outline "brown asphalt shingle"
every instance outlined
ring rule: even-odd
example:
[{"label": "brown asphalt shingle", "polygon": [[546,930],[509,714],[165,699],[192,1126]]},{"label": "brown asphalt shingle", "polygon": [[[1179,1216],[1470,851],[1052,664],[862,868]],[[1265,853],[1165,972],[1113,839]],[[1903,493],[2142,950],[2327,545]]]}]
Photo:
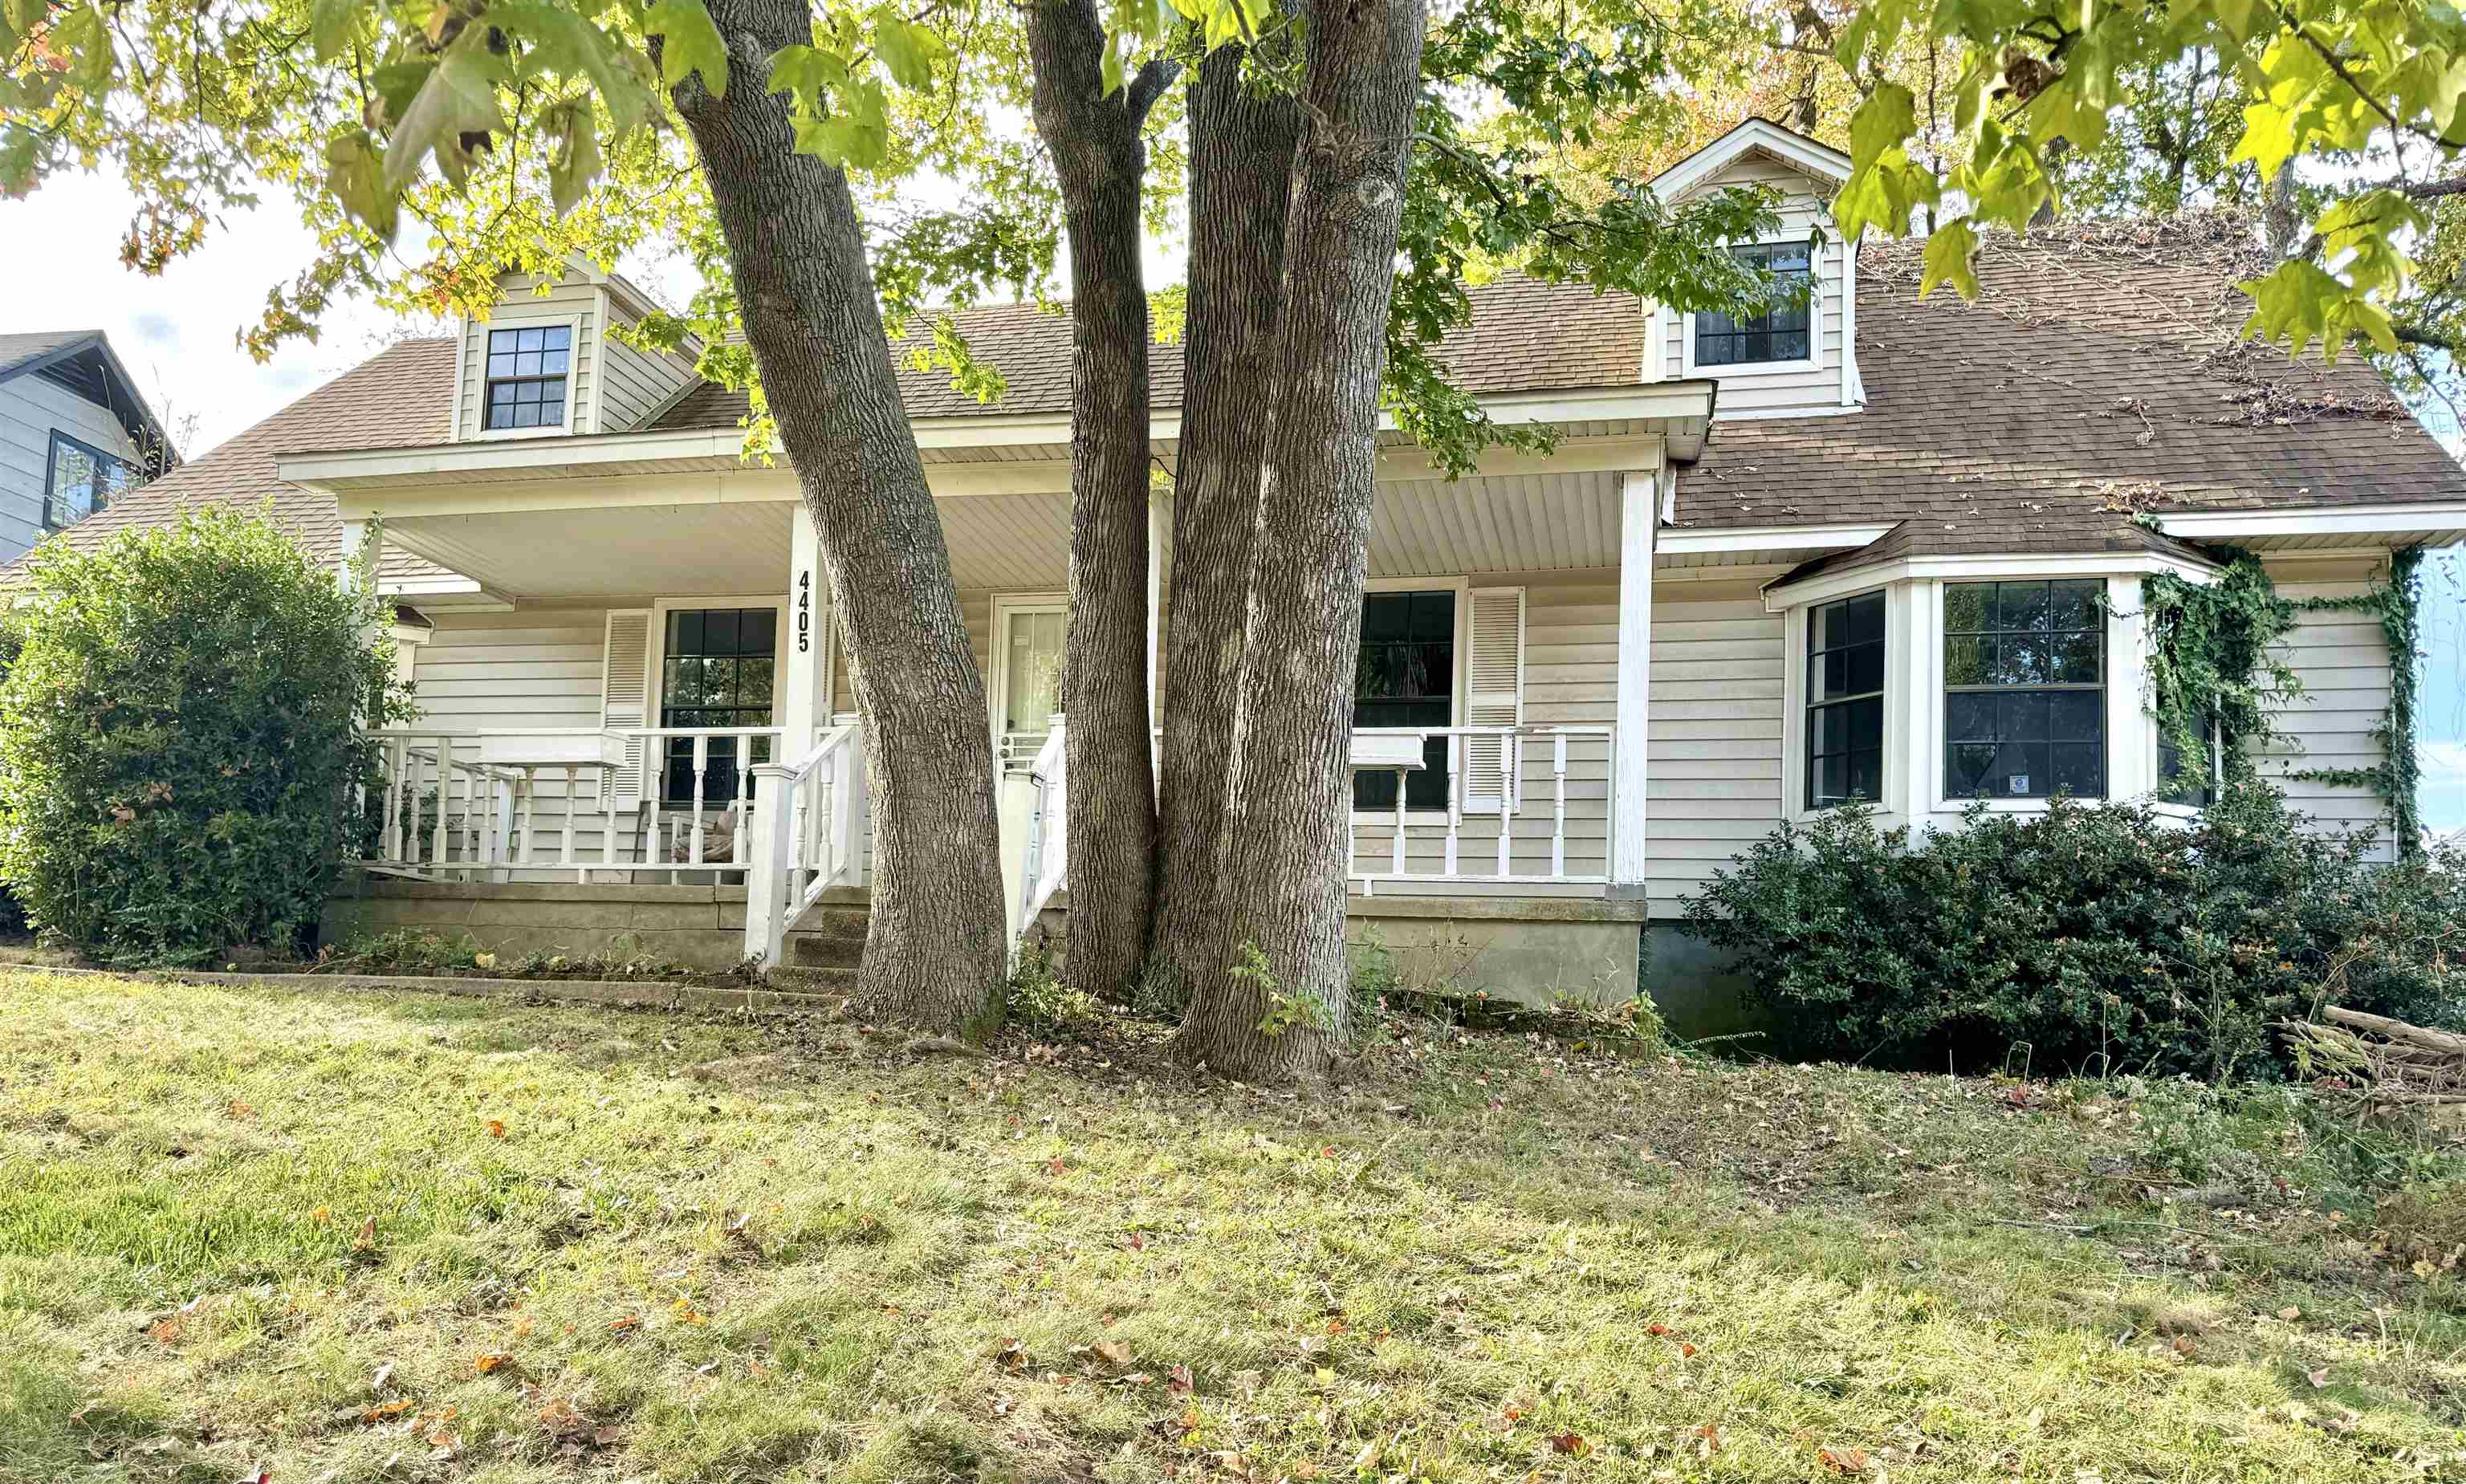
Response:
[{"label": "brown asphalt shingle", "polygon": [[1860,251],[1856,349],[1868,405],[1852,416],[1717,422],[1702,461],[1680,476],[1676,520],[1691,528],[1802,522],[1906,524],[1889,542],[1829,561],[1831,568],[1924,553],[2140,551],[2154,539],[2130,520],[2134,510],[2381,504],[2466,498],[2466,476],[2359,356],[2327,367],[2237,338],[2250,303],[2232,284],[2263,268],[2242,228],[2226,218],[2094,223],[2025,238],[1990,234],[1980,260],[1981,299],[1965,304],[1947,287],[1917,299],[1919,242],[1868,243]]},{"label": "brown asphalt shingle", "polygon": [[[1646,320],[1637,302],[1625,296],[1598,294],[1587,285],[1547,283],[1520,274],[1469,290],[1476,322],[1444,338],[1437,351],[1468,391],[1490,393],[1630,385],[1639,378],[1646,343]],[[925,333],[922,325],[911,330],[911,340],[894,343],[904,405],[914,417],[1003,414],[1065,414],[1070,410],[1072,351],[1066,304],[1048,310],[1026,304],[972,308],[954,316],[975,357],[1001,372],[1006,384],[1000,401],[989,405],[953,390],[948,372],[908,367],[904,352]],[[674,430],[736,427],[747,413],[747,398],[708,384],[673,406],[655,426]],[[1178,408],[1182,397],[1182,348],[1175,344],[1154,346],[1151,355],[1151,404],[1158,410]]]},{"label": "brown asphalt shingle", "polygon": [[[276,454],[443,442],[450,434],[455,342],[447,337],[405,340],[307,394],[224,443],[62,532],[58,538],[78,549],[92,548],[125,527],[166,525],[179,509],[201,505],[224,505],[254,512],[271,504],[272,518],[317,561],[334,561],[340,549],[340,519],[331,496],[284,482],[276,476]],[[445,570],[389,547],[381,564],[384,576],[438,575]]]}]

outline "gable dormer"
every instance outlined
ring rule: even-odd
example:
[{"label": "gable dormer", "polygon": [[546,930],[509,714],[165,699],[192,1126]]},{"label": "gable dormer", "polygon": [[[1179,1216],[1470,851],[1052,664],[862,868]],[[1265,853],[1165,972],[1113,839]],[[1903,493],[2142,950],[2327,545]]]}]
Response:
[{"label": "gable dormer", "polygon": [[642,293],[621,278],[576,257],[558,275],[509,273],[501,277],[499,299],[488,318],[464,321],[457,374],[453,435],[456,441],[624,432],[641,427],[697,383],[692,354],[647,352],[623,343],[609,331],[635,324],[655,307]]},{"label": "gable dormer", "polygon": [[[1678,312],[1665,305],[1646,305],[1649,321],[1644,380],[1712,379],[1719,384],[1715,420],[1760,416],[1802,416],[1852,412],[1864,401],[1855,360],[1855,245],[1838,238],[1827,206],[1850,171],[1849,156],[1766,120],[1748,120],[1663,173],[1652,186],[1670,205],[1733,187],[1760,186],[1781,193],[1780,224],[1755,241],[1731,244],[1733,253],[1778,276],[1805,275],[1812,286],[1805,307],[1782,305],[1753,319]],[[1827,238],[1819,248],[1810,244],[1818,226]]]}]

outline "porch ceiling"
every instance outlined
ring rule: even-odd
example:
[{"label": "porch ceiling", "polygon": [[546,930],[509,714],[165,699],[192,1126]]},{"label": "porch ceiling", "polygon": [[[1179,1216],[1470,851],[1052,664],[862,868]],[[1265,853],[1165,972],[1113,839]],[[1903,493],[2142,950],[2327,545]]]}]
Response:
[{"label": "porch ceiling", "polygon": [[[397,516],[386,523],[387,541],[453,570],[507,597],[744,596],[786,590],[792,557],[792,524],[799,506],[788,501]],[[1067,584],[1068,496],[1058,493],[949,498],[938,502],[958,587],[970,590],[1060,590]]]},{"label": "porch ceiling", "polygon": [[1591,569],[1619,563],[1624,473],[1603,471],[1474,478],[1451,483],[1434,480],[1381,483],[1376,488],[1368,570],[1375,577]]}]

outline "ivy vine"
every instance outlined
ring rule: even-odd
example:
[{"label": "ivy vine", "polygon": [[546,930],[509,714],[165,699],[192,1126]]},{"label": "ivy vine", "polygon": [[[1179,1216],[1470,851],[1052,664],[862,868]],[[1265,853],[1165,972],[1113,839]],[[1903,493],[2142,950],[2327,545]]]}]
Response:
[{"label": "ivy vine", "polygon": [[[2303,693],[2300,678],[2275,648],[2298,624],[2298,604],[2280,596],[2258,557],[2234,549],[2215,581],[2199,585],[2170,572],[2152,574],[2142,583],[2142,611],[2150,641],[2148,665],[2150,707],[2163,738],[2183,758],[2181,783],[2214,788],[2251,776],[2253,751],[2283,735],[2275,718],[2285,706]],[[2218,776],[2204,727],[2215,730],[2226,776]]]},{"label": "ivy vine", "polygon": [[[2149,626],[2150,708],[2163,738],[2182,756],[2185,783],[2198,777],[2211,787],[2251,778],[2254,752],[2285,737],[2276,716],[2304,691],[2299,677],[2275,649],[2306,612],[2337,611],[2371,614],[2379,619],[2390,658],[2390,703],[2374,731],[2384,760],[2366,769],[2294,769],[2287,776],[2332,786],[2369,788],[2386,803],[2401,854],[2419,849],[2416,664],[2423,551],[2419,546],[2393,552],[2387,578],[2351,596],[2294,600],[2280,595],[2257,556],[2231,548],[2216,581],[2198,585],[2171,573],[2151,575],[2142,584],[2143,615]],[[2205,722],[2217,730],[2225,776],[2219,777],[2202,730]]]},{"label": "ivy vine", "polygon": [[2378,618],[2389,656],[2390,702],[2373,732],[2383,751],[2383,761],[2364,769],[2307,769],[2291,772],[2288,776],[2336,786],[2371,788],[2387,804],[2400,855],[2411,855],[2422,848],[2418,798],[2420,765],[2417,747],[2418,657],[2421,596],[2420,568],[2426,552],[2419,546],[2392,552],[2388,577],[2362,594],[2346,597],[2306,599],[2298,605],[2302,611],[2339,611],[2367,614]]}]

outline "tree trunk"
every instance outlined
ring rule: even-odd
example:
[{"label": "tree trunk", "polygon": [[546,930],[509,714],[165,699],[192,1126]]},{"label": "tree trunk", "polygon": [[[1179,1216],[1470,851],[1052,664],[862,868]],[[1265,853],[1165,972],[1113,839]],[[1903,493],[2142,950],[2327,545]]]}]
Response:
[{"label": "tree trunk", "polygon": [[[1279,403],[1262,478],[1234,753],[1231,813],[1223,844],[1216,966],[1199,979],[1177,1044],[1182,1053],[1240,1077],[1279,1078],[1316,1074],[1345,1029],[1348,980],[1343,954],[1353,694],[1373,494],[1380,380],[1426,14],[1424,0],[1359,0],[1314,8],[1308,34],[1307,131],[1300,147],[1288,233],[1274,388]],[[1236,972],[1256,952],[1267,973]]]},{"label": "tree trunk", "polygon": [[1185,320],[1183,419],[1175,483],[1172,588],[1168,594],[1157,907],[1150,973],[1177,1000],[1223,961],[1213,956],[1211,921],[1220,905],[1220,853],[1228,816],[1228,772],[1262,470],[1275,399],[1261,393],[1271,380],[1290,180],[1302,123],[1298,102],[1288,96],[1245,94],[1241,48],[1225,46],[1199,64],[1189,101],[1190,278]]},{"label": "tree trunk", "polygon": [[1034,117],[1060,178],[1071,263],[1073,362],[1071,560],[1063,687],[1069,796],[1066,826],[1069,867],[1067,977],[1074,986],[1097,997],[1123,998],[1142,970],[1153,905],[1156,821],[1147,646],[1150,472],[1149,321],[1141,257],[1144,116],[1178,68],[1153,62],[1122,88],[1103,94],[1101,67],[1106,40],[1093,0],[1037,0],[1029,16]]},{"label": "tree trunk", "polygon": [[689,77],[673,95],[698,148],[739,292],[745,326],[779,434],[818,532],[834,610],[845,627],[864,729],[873,809],[871,918],[859,977],[859,1001],[870,1017],[977,1037],[998,1026],[1007,956],[994,801],[994,766],[984,690],[956,598],[944,535],[897,386],[857,216],[843,171],[793,152],[787,96],[765,93],[765,59],[785,45],[811,42],[811,10],[796,0],[709,0],[712,17],[729,46],[733,84],[719,98]]}]

